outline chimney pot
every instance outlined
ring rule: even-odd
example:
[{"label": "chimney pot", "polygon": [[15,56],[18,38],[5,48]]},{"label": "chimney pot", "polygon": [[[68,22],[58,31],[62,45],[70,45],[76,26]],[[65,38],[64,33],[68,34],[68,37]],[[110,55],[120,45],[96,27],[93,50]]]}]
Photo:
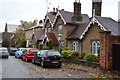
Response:
[{"label": "chimney pot", "polygon": [[53,12],[55,12],[55,8],[53,8]]},{"label": "chimney pot", "polygon": [[56,8],[56,12],[58,12],[58,8]]},{"label": "chimney pot", "polygon": [[77,2],[77,0],[74,1]]},{"label": "chimney pot", "polygon": [[80,3],[80,0],[78,0],[78,3]]}]

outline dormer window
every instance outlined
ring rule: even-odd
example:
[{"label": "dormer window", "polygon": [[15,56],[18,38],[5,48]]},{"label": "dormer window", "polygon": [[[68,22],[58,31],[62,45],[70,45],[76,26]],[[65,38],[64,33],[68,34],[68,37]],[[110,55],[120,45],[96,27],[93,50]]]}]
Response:
[{"label": "dormer window", "polygon": [[58,33],[60,37],[62,34],[62,25],[59,25],[58,28]]}]

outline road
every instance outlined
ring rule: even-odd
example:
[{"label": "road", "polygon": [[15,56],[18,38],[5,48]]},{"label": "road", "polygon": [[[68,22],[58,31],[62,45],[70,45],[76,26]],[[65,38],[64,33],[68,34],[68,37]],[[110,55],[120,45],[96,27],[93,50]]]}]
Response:
[{"label": "road", "polygon": [[15,56],[10,56],[9,59],[0,59],[1,62],[2,60],[2,78],[91,78],[91,76],[89,76],[87,72],[83,71],[75,70],[76,69],[67,68],[66,65],[63,64],[62,68],[42,68],[38,65],[35,65],[30,62],[21,61],[21,60],[14,57]]}]

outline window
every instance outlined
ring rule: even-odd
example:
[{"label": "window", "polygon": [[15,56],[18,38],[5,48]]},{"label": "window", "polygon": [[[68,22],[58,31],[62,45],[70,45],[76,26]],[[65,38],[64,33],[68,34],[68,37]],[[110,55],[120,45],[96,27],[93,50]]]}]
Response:
[{"label": "window", "polygon": [[92,53],[98,56],[98,55],[100,52],[100,42],[98,41],[93,41],[92,44]]},{"label": "window", "polygon": [[78,51],[78,41],[74,41],[76,42],[73,42],[73,49],[74,51]]},{"label": "window", "polygon": [[58,28],[58,32],[59,34],[57,35],[61,36],[62,34],[62,26],[61,24]]},{"label": "window", "polygon": [[62,40],[60,43],[60,47],[63,48],[64,48],[64,42]]},{"label": "window", "polygon": [[48,28],[48,32],[51,32],[51,28]]}]

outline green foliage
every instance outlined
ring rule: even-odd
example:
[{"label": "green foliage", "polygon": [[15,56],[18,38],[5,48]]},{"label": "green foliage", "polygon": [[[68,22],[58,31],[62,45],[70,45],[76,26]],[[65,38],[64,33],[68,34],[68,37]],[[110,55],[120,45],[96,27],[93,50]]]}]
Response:
[{"label": "green foliage", "polygon": [[53,49],[49,49],[53,51],[57,51],[59,50]]},{"label": "green foliage", "polygon": [[21,20],[20,23],[21,21],[21,25],[19,25],[19,26],[16,30],[16,35],[17,41],[17,45],[23,46],[22,43],[25,38],[25,31],[24,30],[36,25],[37,24],[37,20],[34,20],[32,23],[31,21],[29,22]]},{"label": "green foliage", "polygon": [[9,41],[10,40],[4,39],[2,43],[2,47],[9,47],[10,46]]},{"label": "green foliage", "polygon": [[29,48],[33,48],[33,46],[31,45],[29,45]]},{"label": "green foliage", "polygon": [[66,48],[60,48],[60,52],[67,50],[71,50],[70,49],[69,47],[64,47]]},{"label": "green foliage", "polygon": [[63,58],[77,58],[79,53],[80,52],[76,51],[66,50],[67,51],[62,51],[61,54]]},{"label": "green foliage", "polygon": [[84,53],[80,53],[78,56],[79,59],[83,59],[85,55]]},{"label": "green foliage", "polygon": [[50,50],[50,48],[48,47],[43,47],[42,50]]},{"label": "green foliage", "polygon": [[91,53],[88,54],[87,53],[84,57],[84,60],[87,61],[98,62],[97,58],[99,58],[97,56]]},{"label": "green foliage", "polygon": [[27,40],[26,42],[26,40],[22,40],[21,43],[21,47],[26,47]]},{"label": "green foliage", "polygon": [[52,49],[52,40],[50,40],[49,39],[48,44],[49,49]]}]

